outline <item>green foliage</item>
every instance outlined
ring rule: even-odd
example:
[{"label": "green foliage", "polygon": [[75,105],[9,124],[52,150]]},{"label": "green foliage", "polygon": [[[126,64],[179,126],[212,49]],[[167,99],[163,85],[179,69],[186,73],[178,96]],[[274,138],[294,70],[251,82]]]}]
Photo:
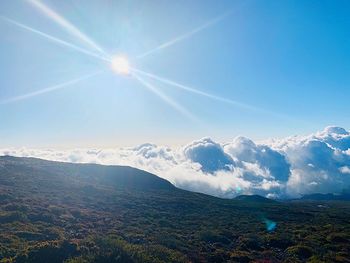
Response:
[{"label": "green foliage", "polygon": [[228,244],[232,241],[228,239],[228,238],[223,235],[222,235],[216,231],[208,230],[204,230],[199,233],[200,239],[208,243],[217,243]]},{"label": "green foliage", "polygon": [[[120,175],[113,177],[114,169],[89,165],[81,167],[70,164],[64,164],[28,159],[22,162],[11,158],[4,161],[0,156],[0,263],[25,262],[52,262],[79,263],[102,262],[294,262],[349,262],[350,254],[350,202],[335,201],[327,202],[325,207],[319,207],[319,202],[300,201],[290,202],[261,202],[260,198],[245,200],[226,200],[175,189],[164,182],[145,174],[144,180],[146,187],[138,183],[136,188],[131,187],[135,179],[124,181],[122,185],[117,184],[126,177]],[[265,218],[277,222],[277,227],[272,231],[266,231]],[[131,176],[135,170],[122,169]]]},{"label": "green foliage", "polygon": [[236,250],[230,254],[230,260],[235,261],[233,262],[238,262],[247,263],[251,261],[252,260],[251,256],[249,252],[245,251]]},{"label": "green foliage", "polygon": [[332,243],[348,243],[350,242],[350,238],[348,233],[332,233],[328,235],[326,239],[328,239],[326,240]]},{"label": "green foliage", "polygon": [[60,263],[73,256],[78,253],[76,244],[67,241],[61,242],[48,242],[40,243],[31,248],[27,253],[24,253],[17,256],[15,262],[22,263],[43,263],[47,262],[54,263]]},{"label": "green foliage", "polygon": [[310,258],[313,254],[313,252],[311,248],[303,245],[298,245],[294,246],[287,248],[286,252],[292,256],[294,256],[298,258],[299,259],[304,260]]},{"label": "green foliage", "polygon": [[9,223],[18,221],[22,222],[26,220],[27,219],[26,215],[22,212],[18,211],[15,211],[11,212],[4,212],[0,214],[0,223]]}]

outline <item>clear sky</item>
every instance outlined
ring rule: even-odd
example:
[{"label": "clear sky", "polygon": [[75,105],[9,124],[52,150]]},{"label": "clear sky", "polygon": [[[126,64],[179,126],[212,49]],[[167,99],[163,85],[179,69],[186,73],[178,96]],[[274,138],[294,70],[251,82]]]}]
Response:
[{"label": "clear sky", "polygon": [[[13,146],[50,147],[135,145],[144,142],[176,144],[207,136],[220,140],[229,140],[240,134],[256,139],[308,133],[331,124],[349,128],[350,99],[350,1],[318,1],[259,1],[220,1],[186,0],[172,1],[50,0],[2,0],[0,4],[0,142],[3,147]],[[133,74],[123,75],[112,70],[109,60],[120,54],[127,58],[131,68],[154,74],[148,75],[135,70]],[[185,86],[186,90],[165,83],[162,78]]]}]

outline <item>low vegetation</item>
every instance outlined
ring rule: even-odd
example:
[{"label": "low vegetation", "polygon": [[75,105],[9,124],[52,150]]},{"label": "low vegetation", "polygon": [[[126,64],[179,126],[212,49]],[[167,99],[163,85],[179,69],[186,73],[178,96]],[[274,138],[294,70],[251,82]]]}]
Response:
[{"label": "low vegetation", "polygon": [[[71,263],[104,262],[291,262],[350,262],[350,202],[334,201],[314,201],[268,202],[258,200],[226,200],[180,190],[173,187],[164,180],[138,170],[125,167],[105,167],[93,165],[75,165],[9,157],[0,157],[0,262],[67,262]],[[267,229],[266,220],[277,223],[273,229]],[[143,178],[143,184],[139,184],[139,178]],[[126,178],[120,174],[128,174]]]}]

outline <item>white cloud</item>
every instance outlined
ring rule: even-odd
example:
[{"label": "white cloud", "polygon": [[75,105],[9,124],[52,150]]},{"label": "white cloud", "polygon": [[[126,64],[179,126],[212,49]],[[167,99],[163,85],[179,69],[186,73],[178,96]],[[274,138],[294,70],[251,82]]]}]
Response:
[{"label": "white cloud", "polygon": [[348,166],[342,166],[344,167],[340,167],[339,170],[341,173],[346,174],[350,174],[350,167]]},{"label": "white cloud", "polygon": [[223,147],[219,144],[213,141],[209,138],[204,138],[193,142],[184,147],[184,151],[183,151],[186,158],[201,165],[201,170],[205,172],[213,173],[219,170],[227,170],[225,171],[231,170],[232,166],[236,166],[233,160],[226,152],[225,154]]},{"label": "white cloud", "polygon": [[343,128],[331,126],[326,128],[322,131],[308,136],[300,137],[290,137],[279,141],[275,141],[272,146],[283,153],[287,158],[291,165],[291,175],[287,183],[286,190],[287,194],[292,195],[305,194],[315,192],[325,193],[332,192],[340,192],[344,189],[348,188],[350,183],[350,178],[344,172],[345,167],[350,165],[350,156],[348,151],[350,146],[350,133]]},{"label": "white cloud", "polygon": [[268,175],[276,180],[281,181],[287,181],[289,177],[290,173],[290,166],[285,157],[285,156],[266,145],[257,145],[251,140],[247,138],[243,137],[236,137],[232,143],[226,144],[224,148],[231,156],[240,161],[246,162],[251,164],[255,164],[261,169],[265,170]]},{"label": "white cloud", "polygon": [[41,158],[51,160],[61,161],[105,164],[128,165],[148,171],[168,180],[177,186],[184,189],[229,198],[241,194],[259,194],[270,197],[291,197],[314,192],[340,192],[350,186],[350,133],[344,129],[337,127],[328,127],[324,130],[308,136],[298,136],[290,137],[280,140],[274,140],[264,144],[258,144],[244,137],[237,137],[231,142],[224,144],[217,143],[209,138],[204,138],[190,143],[182,148],[176,149],[146,143],[132,148],[106,149],[77,149],[61,151],[57,150],[42,150],[22,148],[18,149],[0,149],[0,155],[9,155]]}]

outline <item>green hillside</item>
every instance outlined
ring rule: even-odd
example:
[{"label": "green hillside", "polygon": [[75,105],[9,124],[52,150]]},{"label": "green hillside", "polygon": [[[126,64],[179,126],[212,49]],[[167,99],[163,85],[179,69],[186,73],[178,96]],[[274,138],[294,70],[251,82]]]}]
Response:
[{"label": "green hillside", "polygon": [[271,199],[267,198],[257,195],[240,195],[236,197],[235,196],[235,200],[243,201],[248,202],[266,203],[270,203],[277,202]]},{"label": "green hillside", "polygon": [[0,262],[180,262],[349,262],[350,248],[350,203],[339,201],[322,201],[262,202],[256,198],[228,200],[185,191],[176,188],[167,181],[149,173],[130,167],[59,163],[29,158],[0,157]]}]

